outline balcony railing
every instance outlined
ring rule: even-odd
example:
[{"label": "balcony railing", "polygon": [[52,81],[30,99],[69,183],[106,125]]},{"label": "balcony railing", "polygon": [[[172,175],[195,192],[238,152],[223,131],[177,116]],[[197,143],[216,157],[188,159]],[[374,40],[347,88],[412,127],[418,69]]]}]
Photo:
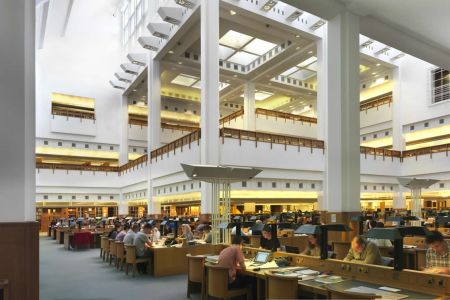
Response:
[{"label": "balcony railing", "polygon": [[416,157],[416,161],[418,156],[423,155],[428,155],[431,159],[434,153],[441,153],[445,152],[447,157],[448,156],[450,148],[450,144],[442,144],[444,145],[439,145],[435,146],[427,147],[411,150],[407,150],[402,152],[402,158],[409,157]]},{"label": "balcony railing", "polygon": [[165,123],[161,123],[161,128],[166,129],[182,131],[191,132],[197,131],[199,128],[195,126],[190,126],[174,124]]},{"label": "balcony railing", "polygon": [[95,121],[95,113],[93,112],[84,112],[80,111],[70,110],[54,107],[52,109],[52,115],[56,115],[68,117],[72,117],[84,119],[90,119]]},{"label": "balcony railing", "polygon": [[401,151],[391,150],[380,148],[374,148],[362,146],[360,148],[360,153],[365,155],[365,159],[368,156],[373,156],[375,160],[377,156],[382,156],[384,160],[385,157],[391,157],[392,162],[394,158],[399,158],[401,161],[402,157],[402,153]]},{"label": "balcony railing", "polygon": [[84,165],[68,164],[63,164],[47,163],[37,162],[36,165],[36,169],[49,169],[54,171],[55,170],[66,170],[83,171],[104,172],[117,172],[119,171],[119,167],[106,166]]},{"label": "balcony railing", "polygon": [[197,145],[199,145],[201,135],[201,131],[202,130],[198,129],[197,130],[190,133],[165,145],[159,148],[152,151],[151,154],[151,160],[155,159],[157,161],[159,156],[161,159],[165,153],[166,153],[168,158],[170,152],[176,153],[176,149],[180,148],[182,153],[184,146],[188,146],[189,150],[190,149],[193,142],[197,142]]},{"label": "balcony railing", "polygon": [[380,96],[373,98],[367,100],[360,104],[360,111],[365,111],[367,114],[367,110],[374,108],[378,108],[379,106],[386,105],[386,104],[391,105],[392,101],[392,93],[387,93]]},{"label": "balcony railing", "polygon": [[270,143],[272,149],[272,144],[280,144],[285,145],[285,151],[287,148],[287,146],[297,146],[300,151],[300,147],[310,148],[312,153],[314,148],[319,149],[324,149],[324,142],[320,140],[315,140],[306,138],[287,136],[267,133],[251,131],[242,130],[229,128],[221,128],[220,131],[220,136],[223,144],[225,138],[230,138],[239,139],[239,143],[241,146],[242,140],[253,141],[255,142],[255,147],[257,147],[259,141],[260,142]]},{"label": "balcony railing", "polygon": [[244,115],[244,109],[240,109],[240,110],[234,112],[228,115],[223,117],[219,120],[219,124],[221,125],[225,125],[223,124],[228,123],[234,119],[238,118],[239,117]]},{"label": "balcony railing", "polygon": [[270,117],[281,118],[296,121],[309,123],[312,124],[317,124],[317,119],[315,118],[309,117],[293,114],[282,112],[271,110],[264,109],[260,108],[257,108],[255,112],[257,116],[259,115],[272,116]]},{"label": "balcony railing", "polygon": [[131,169],[137,168],[140,165],[145,163],[146,165],[148,161],[148,155],[146,154],[143,155],[134,160],[130,161],[127,163],[119,167],[118,168],[118,172],[121,174]]}]

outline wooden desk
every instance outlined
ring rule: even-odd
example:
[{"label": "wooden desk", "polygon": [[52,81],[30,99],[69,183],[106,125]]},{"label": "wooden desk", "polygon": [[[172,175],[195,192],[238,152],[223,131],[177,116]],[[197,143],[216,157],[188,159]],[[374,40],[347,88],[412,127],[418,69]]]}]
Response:
[{"label": "wooden desk", "polygon": [[152,262],[153,276],[157,277],[174,275],[185,274],[187,273],[187,254],[196,255],[212,254],[217,255],[225,246],[221,245],[203,244],[198,245],[182,247],[154,247],[150,249],[153,254]]}]

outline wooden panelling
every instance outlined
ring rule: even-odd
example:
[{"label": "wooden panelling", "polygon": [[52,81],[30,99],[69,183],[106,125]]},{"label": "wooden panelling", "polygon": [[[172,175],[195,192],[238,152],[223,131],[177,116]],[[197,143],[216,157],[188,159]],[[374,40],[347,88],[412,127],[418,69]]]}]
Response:
[{"label": "wooden panelling", "polygon": [[0,241],[0,278],[9,281],[9,300],[30,300],[39,299],[39,224],[36,222],[25,222],[21,223],[0,223],[0,236],[2,237]]}]

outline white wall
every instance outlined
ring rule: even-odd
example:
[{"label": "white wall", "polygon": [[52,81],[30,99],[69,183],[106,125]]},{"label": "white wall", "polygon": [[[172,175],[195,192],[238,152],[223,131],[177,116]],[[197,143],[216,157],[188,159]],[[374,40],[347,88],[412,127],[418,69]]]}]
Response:
[{"label": "white wall", "polygon": [[269,116],[260,115],[256,115],[256,130],[258,131],[276,133],[274,134],[290,135],[303,137],[317,139],[317,124],[312,124],[312,123],[289,120],[282,118],[277,118]]},{"label": "white wall", "polygon": [[387,123],[392,121],[392,105],[393,104],[389,105],[385,104],[387,105],[382,105],[377,108],[372,108],[367,110],[361,111],[360,112],[360,124],[361,130],[363,130],[367,127],[369,127],[382,123]]},{"label": "white wall", "polygon": [[[431,89],[430,82],[431,78],[430,71],[434,66],[422,60],[407,55],[399,61],[400,75],[400,97],[402,113],[400,117],[402,125],[429,119],[449,114],[450,112],[450,101],[445,102],[433,105],[431,105]],[[400,99],[394,99],[394,101],[398,101]]]},{"label": "white wall", "polygon": [[[73,5],[65,36],[60,36],[62,28],[61,15],[65,15],[61,1],[50,1],[46,36],[43,48],[36,51],[36,136],[43,138],[66,139],[76,139],[93,142],[119,144],[119,127],[117,123],[119,119],[121,98],[119,90],[112,88],[108,83],[114,76],[114,71],[119,71],[120,55],[121,51],[120,46],[119,16],[113,17],[116,1],[102,0],[76,0]],[[97,131],[95,136],[75,136],[54,132],[50,126],[51,114],[51,96],[52,92],[95,98],[96,124]]]}]

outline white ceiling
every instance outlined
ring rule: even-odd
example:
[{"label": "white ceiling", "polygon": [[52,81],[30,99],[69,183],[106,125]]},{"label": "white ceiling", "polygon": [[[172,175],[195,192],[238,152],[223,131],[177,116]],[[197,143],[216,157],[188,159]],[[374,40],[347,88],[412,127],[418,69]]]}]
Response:
[{"label": "white ceiling", "polygon": [[360,15],[365,16],[369,15],[394,28],[434,45],[444,51],[450,52],[450,36],[449,32],[450,26],[450,0],[361,0],[340,0],[346,5],[348,9]]}]

